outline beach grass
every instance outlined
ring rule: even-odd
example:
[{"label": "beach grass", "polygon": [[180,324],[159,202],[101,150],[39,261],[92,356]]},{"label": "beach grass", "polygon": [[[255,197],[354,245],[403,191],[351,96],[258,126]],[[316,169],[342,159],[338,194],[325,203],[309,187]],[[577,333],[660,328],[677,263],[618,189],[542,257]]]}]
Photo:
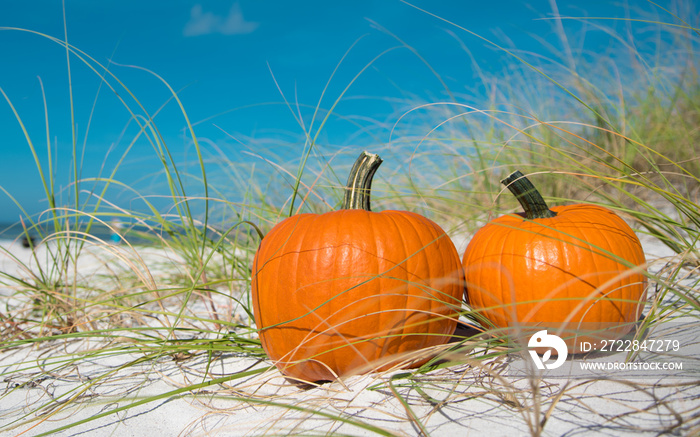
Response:
[{"label": "beach grass", "polygon": [[[308,384],[284,379],[265,355],[257,335],[250,294],[251,264],[261,238],[281,219],[300,212],[326,212],[339,206],[346,172],[360,149],[321,143],[327,121],[335,116],[348,88],[372,65],[371,61],[334,97],[323,92],[310,114],[298,115],[302,150],[281,152],[264,144],[249,144],[254,159],[235,163],[220,147],[201,141],[177,92],[154,72],[142,72],[156,78],[171,97],[151,114],[113,71],[76,47],[51,36],[39,34],[67,52],[68,70],[80,67],[92,70],[137,126],[115,166],[95,178],[81,178],[81,136],[72,129],[72,167],[69,181],[57,181],[45,100],[46,131],[30,132],[6,92],[1,92],[15,116],[12,127],[22,129],[49,206],[39,217],[24,213],[21,225],[30,247],[22,249],[19,239],[2,247],[0,310],[2,378],[0,433],[42,435],[73,429],[80,430],[111,416],[116,423],[128,413],[142,414],[168,401],[184,399],[201,414],[183,427],[183,433],[240,432],[224,418],[249,409],[262,412],[241,434],[322,434],[435,435],[474,416],[489,417],[492,424],[537,435],[547,434],[557,408],[578,410],[562,420],[578,421],[581,429],[636,432],[653,422],[653,432],[689,434],[700,432],[700,407],[693,404],[698,381],[612,380],[601,395],[597,380],[550,381],[535,372],[517,379],[503,372],[520,350],[507,342],[508,338],[464,302],[460,327],[451,343],[425,353],[435,357],[418,369],[373,373],[323,384]],[[471,235],[493,217],[519,209],[499,180],[519,168],[540,186],[549,203],[590,202],[610,207],[629,222],[643,238],[663,244],[672,254],[651,261],[647,274],[650,285],[643,332],[679,321],[697,324],[700,313],[700,163],[698,141],[700,75],[696,55],[700,34],[691,19],[657,8],[655,18],[637,18],[656,30],[653,51],[642,51],[627,37],[591,19],[599,30],[610,33],[631,62],[567,50],[557,59],[523,53],[489,42],[512,57],[506,71],[493,76],[481,71],[482,84],[492,88],[491,99],[478,105],[450,90],[444,102],[416,102],[382,129],[385,140],[369,149],[395,165],[379,171],[373,189],[373,210],[396,208],[420,212],[442,225],[462,252]],[[158,192],[142,192],[117,178],[133,144],[148,143],[161,167],[154,171]],[[158,112],[168,104],[178,107],[195,157],[185,164],[157,127]],[[426,12],[426,20],[442,20],[458,39],[482,36]],[[109,198],[115,190],[131,194],[139,208],[130,209]],[[308,108],[294,105],[280,87],[283,102],[295,117]],[[119,244],[90,232],[97,226],[119,236]],[[596,411],[598,401],[618,405],[609,411]],[[80,415],[89,403],[99,405],[98,411]],[[11,187],[1,187],[5,195],[14,200]],[[71,188],[59,196],[59,185]]]}]

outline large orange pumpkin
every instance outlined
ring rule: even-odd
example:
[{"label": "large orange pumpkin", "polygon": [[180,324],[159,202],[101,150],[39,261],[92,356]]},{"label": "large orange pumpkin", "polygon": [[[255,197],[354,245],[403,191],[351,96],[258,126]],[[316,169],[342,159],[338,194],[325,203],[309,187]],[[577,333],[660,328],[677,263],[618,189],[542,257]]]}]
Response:
[{"label": "large orange pumpkin", "polygon": [[369,197],[372,176],[382,161],[378,156],[364,152],[358,159],[350,174],[343,209],[322,214],[299,214],[283,220],[264,237],[254,259],[252,271],[252,291],[254,315],[262,345],[267,354],[284,374],[305,381],[333,380],[340,376],[394,367],[413,367],[426,362],[431,356],[421,349],[446,343],[454,332],[464,290],[463,271],[458,253],[451,240],[438,225],[421,215],[404,211],[370,212]]},{"label": "large orange pumpkin", "polygon": [[520,334],[526,345],[526,336],[545,328],[564,337],[571,353],[580,352],[583,341],[601,344],[600,340],[615,340],[629,332],[641,314],[646,298],[645,257],[639,240],[631,228],[611,210],[595,205],[579,204],[549,208],[535,188],[519,171],[502,181],[518,199],[526,213],[505,215],[491,221],[477,232],[469,243],[463,258],[467,288],[466,299],[472,308],[480,312],[497,328],[506,328],[510,335]]}]

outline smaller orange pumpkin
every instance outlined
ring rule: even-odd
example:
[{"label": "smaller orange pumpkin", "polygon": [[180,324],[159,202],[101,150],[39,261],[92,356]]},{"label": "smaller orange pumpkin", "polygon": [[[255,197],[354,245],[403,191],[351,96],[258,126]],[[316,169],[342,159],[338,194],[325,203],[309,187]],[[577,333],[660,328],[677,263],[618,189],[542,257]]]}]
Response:
[{"label": "smaller orange pumpkin", "polygon": [[595,205],[579,204],[549,208],[537,190],[520,172],[516,171],[502,181],[517,198],[526,213],[506,215],[492,221],[478,231],[468,245],[463,258],[467,288],[466,299],[472,308],[480,312],[497,328],[507,328],[509,335],[517,335],[527,345],[527,336],[546,328],[564,338],[571,353],[580,352],[581,342],[619,339],[628,333],[639,318],[646,299],[645,257],[639,240],[632,229],[611,210]]}]

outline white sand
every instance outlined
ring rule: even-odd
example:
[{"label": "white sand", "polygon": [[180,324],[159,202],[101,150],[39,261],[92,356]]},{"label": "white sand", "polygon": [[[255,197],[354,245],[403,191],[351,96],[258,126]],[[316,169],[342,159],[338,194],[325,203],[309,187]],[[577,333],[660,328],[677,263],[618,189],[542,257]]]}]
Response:
[{"label": "white sand", "polygon": [[[700,373],[688,370],[666,374],[638,374],[634,378],[609,372],[610,381],[581,378],[533,378],[508,376],[498,379],[487,369],[462,364],[419,376],[421,384],[413,384],[395,372],[357,376],[311,388],[297,386],[286,380],[274,369],[192,391],[176,392],[179,388],[246,371],[269,368],[270,363],[231,354],[216,356],[208,368],[206,354],[178,362],[168,356],[125,367],[144,354],[127,352],[82,357],[66,368],[63,362],[69,352],[97,349],[108,346],[84,340],[29,346],[0,351],[0,436],[37,435],[101,414],[105,415],[54,435],[127,435],[131,436],[340,434],[359,435],[389,434],[396,435],[504,435],[511,436],[530,435],[537,423],[546,418],[543,435],[656,435],[666,432],[685,436],[700,432]],[[142,260],[126,250],[118,261],[107,263],[114,269],[139,269],[145,278],[159,274],[148,267],[159,256],[159,268],[178,268],[179,258],[165,253],[141,254]],[[645,249],[656,271],[674,255],[660,244],[644,238]],[[79,269],[85,280],[101,280],[97,273],[106,266],[104,257],[97,256]],[[6,256],[0,257],[0,270],[16,274],[16,264]],[[26,263],[30,253],[16,245],[10,251]],[[700,337],[696,318],[686,334],[691,341]],[[151,395],[162,398],[128,409],[124,408]],[[503,360],[494,365],[518,366],[518,357],[510,364]],[[35,409],[55,399],[52,408]],[[55,374],[49,370],[60,365],[63,369]]]}]

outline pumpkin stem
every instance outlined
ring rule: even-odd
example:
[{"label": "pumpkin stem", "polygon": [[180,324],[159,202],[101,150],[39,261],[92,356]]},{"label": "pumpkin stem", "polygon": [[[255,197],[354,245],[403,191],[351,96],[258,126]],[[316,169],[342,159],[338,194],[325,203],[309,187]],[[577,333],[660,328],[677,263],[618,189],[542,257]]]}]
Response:
[{"label": "pumpkin stem", "polygon": [[362,209],[370,212],[370,196],[372,179],[375,173],[383,161],[378,155],[363,151],[355,162],[350,172],[345,191],[342,209]]},{"label": "pumpkin stem", "polygon": [[501,181],[510,191],[516,198],[524,210],[526,218],[530,220],[545,218],[550,218],[556,216],[555,212],[549,209],[545,201],[534,186],[521,172],[517,170]]}]

